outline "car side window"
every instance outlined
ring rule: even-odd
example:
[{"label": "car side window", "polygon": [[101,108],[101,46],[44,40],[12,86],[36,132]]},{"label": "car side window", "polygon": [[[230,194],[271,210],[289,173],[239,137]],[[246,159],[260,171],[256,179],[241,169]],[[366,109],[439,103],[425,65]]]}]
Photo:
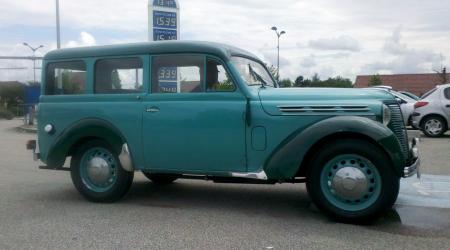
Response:
[{"label": "car side window", "polygon": [[45,95],[71,95],[84,94],[86,87],[86,65],[84,61],[70,61],[64,62],[48,63],[46,70],[46,82]]},{"label": "car side window", "polygon": [[444,91],[445,98],[448,100],[450,100],[450,88],[446,88]]},{"label": "car side window", "polygon": [[94,85],[95,93],[100,94],[115,94],[138,93],[143,92],[143,61],[139,58],[119,58],[117,59],[103,59],[96,62],[95,69],[95,80]]},{"label": "car side window", "polygon": [[206,83],[206,92],[232,92],[235,90],[235,86],[231,78],[225,68],[221,63],[214,59],[208,58],[207,60]]},{"label": "car side window", "polygon": [[154,56],[152,59],[152,93],[187,93],[204,92],[204,57],[195,55],[164,55],[162,56]]}]

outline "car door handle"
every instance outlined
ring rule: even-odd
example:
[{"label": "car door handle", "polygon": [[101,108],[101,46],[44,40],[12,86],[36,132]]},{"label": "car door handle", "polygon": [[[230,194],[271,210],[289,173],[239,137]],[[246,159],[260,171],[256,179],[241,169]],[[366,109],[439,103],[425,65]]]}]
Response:
[{"label": "car door handle", "polygon": [[147,112],[152,113],[156,113],[160,111],[161,110],[157,107],[149,107],[151,108],[147,108],[146,111]]},{"label": "car door handle", "polygon": [[450,105],[446,105],[447,108],[450,108]]}]

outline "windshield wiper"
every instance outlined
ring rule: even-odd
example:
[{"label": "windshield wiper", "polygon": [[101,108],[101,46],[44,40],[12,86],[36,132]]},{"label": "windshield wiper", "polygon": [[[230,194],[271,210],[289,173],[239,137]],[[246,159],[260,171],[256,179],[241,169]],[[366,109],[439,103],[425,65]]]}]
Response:
[{"label": "windshield wiper", "polygon": [[261,85],[262,88],[266,88],[264,87],[269,85],[268,84],[259,74],[255,72],[250,64],[248,64],[249,68],[249,71],[253,78],[256,78],[254,79],[258,81],[262,84],[252,84],[255,85]]}]

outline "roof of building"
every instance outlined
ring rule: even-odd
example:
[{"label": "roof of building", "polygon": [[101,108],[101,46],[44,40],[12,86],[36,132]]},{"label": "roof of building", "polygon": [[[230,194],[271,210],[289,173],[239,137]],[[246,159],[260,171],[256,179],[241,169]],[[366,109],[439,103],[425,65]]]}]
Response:
[{"label": "roof of building", "polygon": [[[442,83],[442,78],[438,74],[434,73],[435,74],[408,74],[386,75],[380,75],[381,80],[383,85],[392,86],[394,90],[401,91],[405,91],[410,92],[416,95],[420,96],[432,89],[436,86]],[[371,79],[372,75],[364,75],[360,76],[357,76],[356,81],[354,87],[358,88],[362,88],[369,87],[370,77]],[[450,79],[450,74],[447,74],[447,79]]]},{"label": "roof of building", "polygon": [[178,53],[206,53],[221,57],[228,57],[232,55],[242,55],[256,59],[257,57],[246,51],[235,47],[223,44],[210,42],[190,41],[158,41],[152,42],[127,44],[113,45],[86,47],[72,48],[56,50],[47,53],[43,60],[55,60],[76,58],[124,55],[155,54]]}]

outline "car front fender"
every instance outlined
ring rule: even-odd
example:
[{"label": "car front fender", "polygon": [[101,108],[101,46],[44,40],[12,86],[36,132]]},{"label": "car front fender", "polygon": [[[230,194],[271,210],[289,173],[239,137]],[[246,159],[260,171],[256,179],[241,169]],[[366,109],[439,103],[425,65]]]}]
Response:
[{"label": "car front fender", "polygon": [[383,148],[390,158],[397,174],[401,177],[406,163],[406,161],[401,149],[400,143],[397,138],[389,128],[378,122],[365,117],[351,116],[338,116],[326,119],[312,125],[307,128],[296,131],[283,141],[274,151],[266,162],[264,168],[268,178],[273,179],[285,180],[294,178],[299,171],[301,166],[307,165],[302,164],[305,157],[314,146],[328,137],[341,134],[351,134],[360,135],[371,140]]}]

